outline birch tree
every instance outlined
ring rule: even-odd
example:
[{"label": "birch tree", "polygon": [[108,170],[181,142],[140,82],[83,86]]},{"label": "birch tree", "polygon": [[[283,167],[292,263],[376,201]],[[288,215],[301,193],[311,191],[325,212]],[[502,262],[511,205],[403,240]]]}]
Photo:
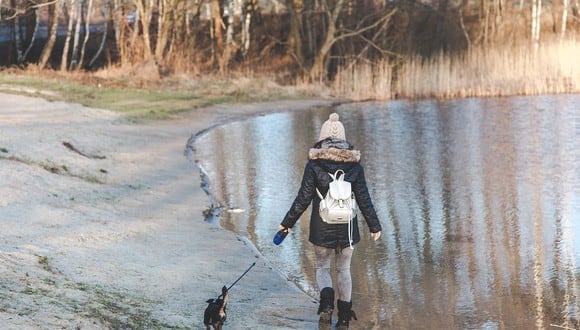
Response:
[{"label": "birch tree", "polygon": [[95,62],[102,52],[108,35],[108,26],[110,11],[110,2],[106,0],[100,7],[102,12],[102,17],[106,18],[105,19],[103,25],[103,31],[101,41],[97,50],[93,56],[89,63],[89,67],[93,66]]},{"label": "birch tree", "polygon": [[541,18],[542,0],[533,0],[532,5],[532,9],[531,32],[531,37],[534,48],[535,51],[539,48],[540,34],[541,24]]},{"label": "birch tree", "polygon": [[85,27],[84,29],[85,33],[83,43],[82,43],[80,56],[78,60],[77,69],[80,69],[83,65],[86,47],[87,44],[90,36],[90,26],[91,18],[92,14],[93,0],[89,0],[88,5],[85,21]]},{"label": "birch tree", "polygon": [[30,9],[34,14],[34,27],[33,27],[28,46],[23,55],[23,62],[27,60],[26,59],[36,40],[36,38],[40,24],[40,10],[41,6],[42,5],[39,4],[32,6],[31,5]]},{"label": "birch tree", "polygon": [[[76,10],[75,12],[74,7],[78,4],[79,0],[71,0],[68,4],[68,11],[67,9],[68,16],[68,20],[67,31],[63,48],[63,52],[61,58],[60,70],[65,71],[68,66],[68,57],[70,44],[73,33],[74,23]],[[65,10],[67,6],[66,0],[64,3]]]},{"label": "birch tree", "polygon": [[72,53],[71,58],[70,69],[74,69],[77,65],[78,61],[79,46],[80,40],[81,27],[83,8],[84,4],[84,0],[77,0],[75,19],[75,24],[76,22],[74,33]]},{"label": "birch tree", "polygon": [[240,20],[241,22],[241,43],[242,55],[246,56],[248,52],[250,47],[251,37],[250,29],[253,15],[258,12],[259,6],[256,0],[245,0],[242,8],[242,12]]}]

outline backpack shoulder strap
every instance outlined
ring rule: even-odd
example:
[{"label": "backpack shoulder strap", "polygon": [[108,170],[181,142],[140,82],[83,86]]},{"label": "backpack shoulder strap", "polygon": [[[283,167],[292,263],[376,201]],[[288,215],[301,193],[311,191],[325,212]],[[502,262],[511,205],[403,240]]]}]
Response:
[{"label": "backpack shoulder strap", "polygon": [[332,173],[328,173],[334,181],[341,180],[343,181],[344,180],[345,172],[341,169],[337,169],[334,174]]},{"label": "backpack shoulder strap", "polygon": [[316,188],[317,195],[318,195],[321,200],[324,199],[323,195],[321,194],[318,188]]}]

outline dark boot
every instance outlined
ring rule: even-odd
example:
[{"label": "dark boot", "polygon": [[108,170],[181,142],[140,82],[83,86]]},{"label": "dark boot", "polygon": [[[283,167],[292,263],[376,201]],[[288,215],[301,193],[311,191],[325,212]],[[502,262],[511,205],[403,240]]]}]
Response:
[{"label": "dark boot", "polygon": [[357,320],[357,318],[355,312],[351,310],[352,306],[352,302],[348,302],[339,300],[337,301],[338,311],[338,315],[339,319],[337,323],[337,329],[341,330],[345,330],[348,329],[350,320],[352,319]]},{"label": "dark boot", "polygon": [[321,290],[320,297],[320,303],[318,313],[320,315],[319,324],[319,328],[323,328],[325,327],[330,328],[332,321],[331,320],[334,308],[334,291],[331,287],[326,287]]}]

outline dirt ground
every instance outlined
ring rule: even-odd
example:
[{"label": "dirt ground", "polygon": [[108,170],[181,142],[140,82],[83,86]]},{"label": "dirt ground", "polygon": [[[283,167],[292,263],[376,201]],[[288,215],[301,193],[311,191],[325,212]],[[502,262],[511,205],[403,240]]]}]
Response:
[{"label": "dirt ground", "polygon": [[280,273],[245,239],[205,221],[202,214],[209,206],[209,200],[201,186],[200,170],[185,154],[186,146],[191,136],[220,124],[274,111],[290,111],[331,104],[326,100],[310,100],[222,106],[195,110],[176,119],[150,122],[132,122],[113,112],[25,96],[0,94],[0,258],[0,323],[3,329],[203,329],[203,314],[207,299],[216,298],[222,286],[232,284],[253,262],[257,264],[231,289],[226,329],[317,329],[316,301],[299,290]]}]

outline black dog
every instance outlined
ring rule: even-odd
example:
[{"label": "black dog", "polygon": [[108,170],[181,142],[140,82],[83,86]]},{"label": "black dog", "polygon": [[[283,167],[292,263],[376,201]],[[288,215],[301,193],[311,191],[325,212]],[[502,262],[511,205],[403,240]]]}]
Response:
[{"label": "black dog", "polygon": [[206,330],[209,330],[211,325],[214,330],[221,330],[224,323],[226,319],[226,307],[228,299],[228,290],[226,286],[223,286],[222,290],[222,294],[216,299],[210,299],[206,301],[208,305],[204,313],[204,323],[206,327]]}]

